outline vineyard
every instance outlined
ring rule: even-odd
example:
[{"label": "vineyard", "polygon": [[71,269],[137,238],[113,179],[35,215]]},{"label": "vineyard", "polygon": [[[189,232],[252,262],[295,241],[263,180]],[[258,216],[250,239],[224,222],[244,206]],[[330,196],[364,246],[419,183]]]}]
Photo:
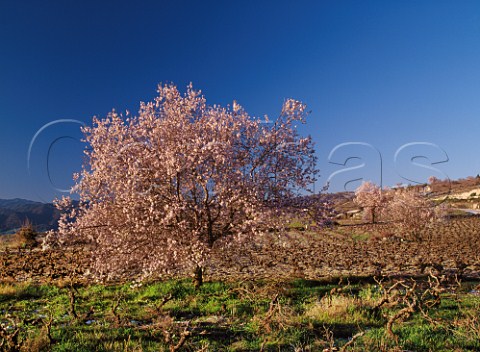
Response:
[{"label": "vineyard", "polygon": [[478,283],[480,271],[479,217],[469,216],[448,219],[423,232],[421,241],[401,238],[391,224],[365,224],[337,226],[310,232],[291,229],[283,239],[272,232],[254,243],[224,250],[217,248],[205,268],[204,285],[195,290],[188,270],[179,266],[170,275],[161,275],[146,282],[137,282],[135,276],[126,276],[114,282],[95,282],[86,269],[86,257],[81,247],[46,251],[36,248],[10,246],[2,255],[1,271],[2,349],[6,351],[236,351],[353,351],[370,350],[385,351],[478,350],[480,333],[480,300]]}]

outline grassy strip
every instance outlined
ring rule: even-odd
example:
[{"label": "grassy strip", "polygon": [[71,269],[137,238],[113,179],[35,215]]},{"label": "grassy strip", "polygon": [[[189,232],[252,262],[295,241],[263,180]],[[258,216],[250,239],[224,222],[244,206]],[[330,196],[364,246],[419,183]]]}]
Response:
[{"label": "grassy strip", "polygon": [[327,284],[321,282],[301,280],[280,283],[244,282],[235,283],[207,282],[197,291],[190,282],[184,279],[140,285],[130,284],[110,286],[96,284],[87,286],[16,284],[0,284],[1,350],[49,351],[279,351],[357,350],[381,351],[386,350],[412,350],[419,351],[480,350],[480,299],[474,283],[464,283],[460,288],[444,283],[437,301],[434,294],[426,294],[434,285],[425,281],[412,284],[408,281],[396,285],[392,282]]}]

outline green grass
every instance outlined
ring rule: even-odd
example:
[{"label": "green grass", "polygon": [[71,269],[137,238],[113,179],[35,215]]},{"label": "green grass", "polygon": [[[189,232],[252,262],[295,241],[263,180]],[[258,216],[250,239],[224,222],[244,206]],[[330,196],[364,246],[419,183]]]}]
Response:
[{"label": "green grass", "polygon": [[362,242],[367,241],[372,237],[371,234],[367,233],[355,233],[353,234],[352,235],[352,239],[358,242]]},{"label": "green grass", "polygon": [[[356,332],[365,332],[347,350],[370,351],[388,350],[393,348],[418,351],[480,351],[480,297],[470,293],[473,284],[467,284],[455,293],[449,292],[443,294],[441,304],[429,311],[430,321],[417,311],[410,317],[395,322],[393,326],[394,339],[386,331],[386,320],[404,306],[385,306],[376,312],[374,308],[383,294],[379,285],[357,283],[343,286],[314,281],[300,280],[271,284],[261,282],[239,283],[206,282],[197,292],[189,280],[172,280],[135,286],[130,284],[112,286],[94,285],[78,288],[75,310],[80,318],[75,319],[70,315],[68,288],[25,283],[11,284],[0,284],[0,320],[7,334],[19,328],[24,351],[168,351],[170,345],[176,344],[183,331],[190,331],[182,351],[259,351],[262,347],[266,351],[320,351],[332,345],[342,347]],[[45,325],[51,316],[52,344],[48,341]],[[172,342],[165,340],[165,331],[170,333]]]}]

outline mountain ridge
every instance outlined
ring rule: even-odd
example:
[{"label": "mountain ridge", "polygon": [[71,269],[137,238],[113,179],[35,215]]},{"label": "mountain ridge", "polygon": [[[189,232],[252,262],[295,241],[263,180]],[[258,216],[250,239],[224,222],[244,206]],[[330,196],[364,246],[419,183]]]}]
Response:
[{"label": "mountain ridge", "polygon": [[17,230],[27,221],[31,222],[37,231],[42,232],[56,228],[60,213],[52,203],[45,203],[19,198],[13,198],[11,199],[0,199],[0,234],[6,234],[13,233]]}]

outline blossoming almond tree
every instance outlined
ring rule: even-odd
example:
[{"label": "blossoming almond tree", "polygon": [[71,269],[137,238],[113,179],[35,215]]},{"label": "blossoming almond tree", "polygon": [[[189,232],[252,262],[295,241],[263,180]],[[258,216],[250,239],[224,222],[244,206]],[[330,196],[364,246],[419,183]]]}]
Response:
[{"label": "blossoming almond tree", "polygon": [[183,266],[203,267],[212,247],[234,240],[241,241],[288,220],[288,205],[297,202],[313,182],[318,171],[311,137],[301,138],[293,123],[305,121],[305,105],[295,100],[287,100],[278,119],[270,124],[251,117],[235,102],[232,109],[207,105],[204,97],[190,85],[183,96],[174,85],[165,85],[158,88],[159,96],[152,102],[141,104],[139,115],[123,117],[114,111],[103,119],[94,118],[94,125],[83,129],[89,148],[86,152],[87,162],[80,174],[75,176],[76,184],[72,190],[80,195],[80,205],[72,209],[68,199],[59,200],[59,206],[67,210],[61,220],[58,232],[49,234],[47,241],[61,243],[73,239],[91,242],[92,272],[100,277],[111,278],[138,271],[147,276]]},{"label": "blossoming almond tree", "polygon": [[363,183],[355,190],[355,194],[354,203],[363,208],[366,216],[374,224],[377,219],[379,211],[386,205],[386,200],[385,195],[380,187],[369,181]]},{"label": "blossoming almond tree", "polygon": [[398,226],[403,236],[410,237],[416,240],[422,240],[422,232],[430,226],[445,217],[446,211],[444,204],[437,204],[413,186],[409,188],[392,190],[391,199],[387,206],[387,212],[389,216]]}]

